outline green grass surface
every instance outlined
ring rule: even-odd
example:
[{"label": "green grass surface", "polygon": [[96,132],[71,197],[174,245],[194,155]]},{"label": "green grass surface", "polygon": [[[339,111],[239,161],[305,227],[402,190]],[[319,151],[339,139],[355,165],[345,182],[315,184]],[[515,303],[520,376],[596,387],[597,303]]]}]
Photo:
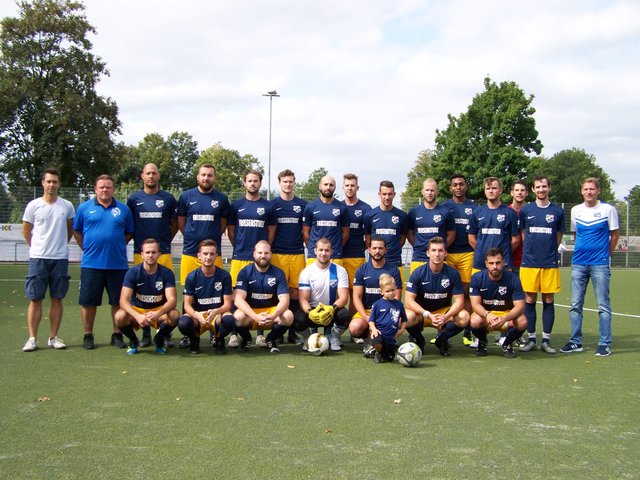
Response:
[{"label": "green grass surface", "polygon": [[[614,356],[599,359],[593,355],[597,340],[597,318],[594,312],[585,313],[585,353],[553,356],[536,351],[511,360],[503,358],[498,347],[490,346],[489,357],[479,359],[455,337],[450,359],[438,356],[432,346],[418,368],[412,369],[395,364],[376,365],[362,357],[357,346],[348,343],[345,351],[318,358],[301,354],[296,346],[284,345],[280,356],[255,348],[245,355],[232,350],[225,356],[214,356],[208,347],[195,359],[183,350],[173,349],[165,356],[157,356],[148,348],[132,358],[108,345],[110,326],[107,307],[100,307],[96,324],[97,350],[83,351],[76,282],[71,285],[60,335],[70,347],[62,352],[46,348],[48,320],[41,325],[38,352],[24,353],[20,350],[27,336],[22,280],[26,266],[0,266],[0,355],[2,382],[0,393],[0,478],[138,479],[249,478],[283,479],[512,478],[640,478],[640,369],[638,318],[614,316]],[[640,312],[637,291],[639,271],[615,271],[612,278],[613,310],[634,316]],[[558,307],[553,343],[560,348],[569,334],[568,309]],[[567,272],[563,271],[564,290],[555,302],[569,304]],[[596,307],[590,295],[586,307]]]}]

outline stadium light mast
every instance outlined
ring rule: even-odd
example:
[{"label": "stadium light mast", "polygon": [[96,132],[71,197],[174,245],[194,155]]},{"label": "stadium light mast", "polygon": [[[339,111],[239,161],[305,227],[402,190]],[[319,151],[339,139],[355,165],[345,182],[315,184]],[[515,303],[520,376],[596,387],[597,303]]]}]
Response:
[{"label": "stadium light mast", "polygon": [[269,97],[270,108],[269,109],[269,139],[268,162],[268,172],[267,170],[268,184],[267,199],[270,200],[271,198],[271,162],[272,140],[272,105],[273,97],[280,97],[276,90],[273,90],[261,95],[264,96]]}]

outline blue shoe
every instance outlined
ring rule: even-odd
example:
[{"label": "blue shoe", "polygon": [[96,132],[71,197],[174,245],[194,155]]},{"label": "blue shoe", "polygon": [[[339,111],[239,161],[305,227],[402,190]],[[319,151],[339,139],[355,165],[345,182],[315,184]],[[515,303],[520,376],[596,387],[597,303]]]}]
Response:
[{"label": "blue shoe", "polygon": [[575,343],[571,342],[569,342],[559,350],[562,353],[569,353],[582,352],[583,348],[582,344]]},{"label": "blue shoe", "polygon": [[130,355],[134,355],[138,353],[138,349],[136,345],[130,345],[127,349],[127,354]]},{"label": "blue shoe", "polygon": [[163,346],[162,347],[158,346],[156,346],[155,351],[156,355],[157,354],[163,355],[167,353],[167,349]]},{"label": "blue shoe", "polygon": [[612,353],[610,346],[604,345],[599,345],[596,351],[595,356],[602,357],[606,357],[611,355]]}]

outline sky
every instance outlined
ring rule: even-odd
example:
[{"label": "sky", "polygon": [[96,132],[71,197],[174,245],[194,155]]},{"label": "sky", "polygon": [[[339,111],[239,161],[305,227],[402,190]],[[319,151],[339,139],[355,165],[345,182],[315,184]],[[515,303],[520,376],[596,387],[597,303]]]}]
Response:
[{"label": "sky", "polygon": [[[474,96],[483,91],[483,78],[516,82],[527,95],[534,95],[535,120],[546,158],[564,149],[580,148],[593,155],[614,181],[615,195],[621,199],[640,181],[640,1],[552,0],[521,1],[473,0],[325,0],[215,1],[187,0],[85,0],[87,18],[98,32],[92,37],[93,51],[105,61],[111,74],[99,83],[98,92],[117,101],[123,126],[120,141],[135,145],[152,131],[167,136],[176,131],[187,131],[197,140],[201,151],[219,142],[225,147],[256,156],[268,170],[269,144],[269,98],[261,95],[275,89],[281,96],[273,99],[271,186],[277,189],[277,172],[290,167],[303,182],[313,170],[323,166],[341,185],[342,174],[352,172],[360,176],[361,198],[376,205],[379,181],[392,180],[400,193],[420,151],[434,147],[436,129],[446,129],[449,114],[457,116],[466,111]],[[17,15],[17,6],[10,0],[0,0],[0,16]]]}]

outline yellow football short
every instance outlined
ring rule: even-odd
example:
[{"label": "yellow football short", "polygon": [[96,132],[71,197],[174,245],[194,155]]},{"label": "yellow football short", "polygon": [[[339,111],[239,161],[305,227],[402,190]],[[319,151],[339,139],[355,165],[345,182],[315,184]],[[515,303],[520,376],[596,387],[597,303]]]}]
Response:
[{"label": "yellow football short", "polygon": [[459,273],[461,277],[461,281],[464,283],[469,283],[471,279],[472,273],[473,264],[473,260],[474,252],[467,252],[465,253],[448,253],[445,262],[448,265],[456,269]]},{"label": "yellow football short", "polygon": [[305,261],[304,254],[272,254],[271,263],[285,272],[289,288],[298,289],[298,282],[301,271],[305,268]]},{"label": "yellow football short", "polygon": [[352,257],[354,258],[342,258],[342,265],[346,270],[348,275],[349,281],[349,288],[353,288],[353,283],[356,271],[359,267],[365,263],[365,258],[358,258]]},{"label": "yellow football short", "polygon": [[537,293],[555,293],[559,292],[561,288],[560,281],[560,273],[559,268],[538,268],[520,267],[520,278],[524,292]]},{"label": "yellow football short", "polygon": [[254,263],[253,260],[238,260],[232,259],[229,274],[230,272],[232,283],[232,287],[235,287],[237,278],[240,271],[246,266]]},{"label": "yellow football short", "polygon": [[[180,281],[183,286],[186,280],[187,275],[194,270],[201,267],[202,265],[198,258],[193,256],[183,254],[181,258],[180,271]],[[215,267],[223,268],[222,259],[220,256],[217,256],[215,262]]]},{"label": "yellow football short", "polygon": [[[157,263],[162,265],[168,268],[173,271],[174,271],[173,267],[173,263],[171,254],[162,254],[159,258]],[[134,254],[133,261],[134,266],[139,264],[143,262],[141,254]]]}]

